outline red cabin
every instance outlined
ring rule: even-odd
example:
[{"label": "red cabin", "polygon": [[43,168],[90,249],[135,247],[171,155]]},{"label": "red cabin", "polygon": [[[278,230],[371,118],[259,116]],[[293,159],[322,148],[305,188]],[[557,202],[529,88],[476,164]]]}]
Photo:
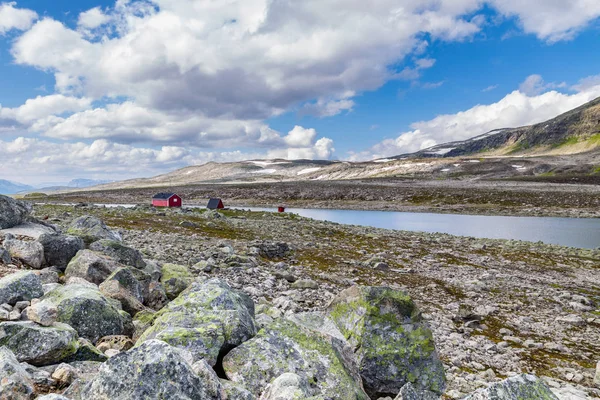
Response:
[{"label": "red cabin", "polygon": [[155,207],[167,207],[171,208],[174,207],[182,207],[182,201],[181,197],[173,193],[159,193],[154,195],[152,199],[152,205]]}]

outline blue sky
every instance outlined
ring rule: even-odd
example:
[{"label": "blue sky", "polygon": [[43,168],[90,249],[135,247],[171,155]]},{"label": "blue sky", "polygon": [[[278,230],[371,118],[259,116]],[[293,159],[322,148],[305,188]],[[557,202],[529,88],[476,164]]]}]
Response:
[{"label": "blue sky", "polygon": [[250,158],[318,158],[365,160],[412,152],[444,141],[464,139],[498,128],[539,122],[600,96],[600,5],[564,0],[559,2],[503,0],[442,0],[436,1],[380,0],[369,6],[358,0],[309,0],[302,2],[251,0],[216,3],[198,0],[38,1],[0,2],[0,145],[7,156],[0,160],[0,178],[32,184],[67,181],[73,178],[119,179],[152,175],[180,167],[211,161],[232,161]]}]

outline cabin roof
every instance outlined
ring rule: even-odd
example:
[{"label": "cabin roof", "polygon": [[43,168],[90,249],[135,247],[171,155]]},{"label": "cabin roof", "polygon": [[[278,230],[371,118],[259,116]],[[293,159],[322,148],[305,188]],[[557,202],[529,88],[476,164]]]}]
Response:
[{"label": "cabin roof", "polygon": [[153,196],[152,199],[160,199],[164,200],[169,199],[174,196],[176,196],[177,195],[173,193],[169,193],[165,192],[166,193],[158,193]]}]

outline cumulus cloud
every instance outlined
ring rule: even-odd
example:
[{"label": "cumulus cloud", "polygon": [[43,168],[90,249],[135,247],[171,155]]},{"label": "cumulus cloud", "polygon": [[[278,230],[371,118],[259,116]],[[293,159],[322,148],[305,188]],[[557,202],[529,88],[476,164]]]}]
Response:
[{"label": "cumulus cloud", "polygon": [[78,25],[81,27],[91,29],[97,28],[109,22],[111,17],[104,13],[100,7],[95,7],[80,14],[78,20]]},{"label": "cumulus cloud", "polygon": [[[431,120],[411,123],[411,131],[401,133],[397,138],[387,139],[377,144],[368,150],[360,153],[351,153],[350,158],[355,160],[364,159],[373,159],[415,152],[439,144],[453,141],[464,140],[496,129],[523,126],[542,122],[579,106],[600,96],[600,82],[594,86],[587,86],[586,90],[571,94],[566,94],[555,91],[550,91],[540,94],[536,90],[529,94],[519,90],[512,92],[499,101],[488,105],[478,105],[467,110],[454,114],[440,115]],[[535,82],[544,82],[539,78]],[[594,82],[592,77],[589,82]]]},{"label": "cumulus cloud", "polygon": [[36,12],[26,9],[15,8],[16,4],[15,2],[9,2],[5,3],[0,3],[0,35],[2,35],[13,29],[20,30],[24,30],[29,29],[38,17]]},{"label": "cumulus cloud", "polygon": [[563,88],[567,87],[566,83],[549,83],[545,82],[541,75],[534,74],[527,77],[524,82],[519,85],[519,91],[527,95],[534,96],[542,93],[550,89],[554,89]]}]

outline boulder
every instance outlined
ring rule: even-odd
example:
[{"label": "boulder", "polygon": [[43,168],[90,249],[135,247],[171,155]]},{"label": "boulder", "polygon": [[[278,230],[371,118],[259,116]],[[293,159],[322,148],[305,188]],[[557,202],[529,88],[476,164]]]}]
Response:
[{"label": "boulder", "polygon": [[163,308],[167,304],[169,300],[163,285],[159,282],[154,282],[154,281],[149,284],[148,295],[145,301],[145,305],[155,310],[159,310]]},{"label": "boulder", "polygon": [[2,247],[0,247],[0,263],[7,265],[11,263],[12,261],[10,253],[4,248]]},{"label": "boulder", "polygon": [[44,293],[41,281],[38,275],[30,271],[19,271],[6,276],[0,279],[0,304],[7,303],[13,305],[19,301],[29,301],[33,299],[42,297]]},{"label": "boulder", "polygon": [[37,398],[37,400],[70,400],[70,399],[62,395],[53,393],[54,394],[48,394]]},{"label": "boulder", "polygon": [[111,358],[103,364],[98,373],[81,391],[81,398],[100,400],[131,399],[168,399],[195,400],[221,400],[222,398],[210,393],[209,387],[211,383],[198,376],[190,365],[178,350],[161,341],[155,340],[150,340],[131,350]]},{"label": "boulder", "polygon": [[76,353],[63,361],[69,363],[78,362],[105,362],[108,358],[101,352],[88,340],[84,338],[79,338],[78,348]]},{"label": "boulder", "polygon": [[43,285],[46,284],[54,283],[58,283],[59,281],[59,274],[60,270],[59,270],[55,267],[49,267],[41,270],[40,270],[39,274],[38,274]]},{"label": "boulder", "polygon": [[33,207],[28,203],[11,198],[6,196],[0,195],[0,229],[8,229],[26,222]]},{"label": "boulder", "polygon": [[44,327],[30,321],[20,321],[18,322],[6,322],[0,323],[0,346],[5,346],[12,351],[20,362],[25,362],[37,366],[55,364],[76,353],[78,347],[77,332],[68,325],[57,323],[51,327]]},{"label": "boulder", "polygon": [[82,278],[99,286],[103,282],[115,271],[122,266],[113,259],[104,255],[88,250],[81,250],[76,255],[69,263],[65,271],[65,278],[76,277]]},{"label": "boulder", "polygon": [[411,382],[416,389],[431,391],[439,394],[443,393],[445,386],[445,377],[443,365],[438,357],[431,332],[411,298],[404,292],[383,287],[365,287],[355,286],[341,292],[332,302],[328,308],[329,315],[355,351],[365,389],[371,398],[396,396],[407,382]]},{"label": "boulder", "polygon": [[402,388],[394,400],[439,400],[440,396],[432,392],[419,390],[415,389],[413,385],[408,381]]},{"label": "boulder", "polygon": [[112,300],[107,299],[99,290],[91,287],[76,284],[74,285],[61,286],[46,294],[42,299],[54,303],[58,310],[58,321],[65,323],[71,326],[78,332],[79,336],[83,337],[94,343],[100,338],[106,336],[123,334],[127,329],[127,319]]},{"label": "boulder", "polygon": [[166,263],[168,264],[163,264],[161,282],[163,285],[168,298],[172,300],[188,287],[193,280],[193,277],[189,270],[186,266]]},{"label": "boulder", "polygon": [[142,334],[137,344],[141,344],[150,339],[157,339],[162,340],[176,347],[184,349],[190,352],[196,360],[205,359],[211,366],[215,366],[219,355],[253,337],[256,333],[254,321],[254,305],[251,299],[243,293],[233,290],[225,283],[217,279],[212,279],[202,284],[195,282],[178,297],[154,315],[153,325]]},{"label": "boulder", "polygon": [[45,261],[44,256],[44,249],[41,243],[34,241],[25,241],[13,239],[4,240],[4,246],[11,256],[12,258],[17,259],[26,265],[34,269],[41,269],[43,266]]},{"label": "boulder", "polygon": [[34,384],[29,373],[21,366],[13,353],[7,347],[0,347],[0,399],[15,400],[29,400],[34,398]]},{"label": "boulder", "polygon": [[293,373],[299,376],[301,380],[310,383],[308,395],[341,400],[370,399],[363,390],[358,367],[346,342],[330,335],[286,319],[278,319],[260,331],[257,336],[230,351],[223,359],[223,369],[230,380],[242,385],[257,397],[264,391],[269,383],[284,373]]},{"label": "boulder", "polygon": [[512,377],[500,382],[493,384],[485,389],[480,389],[463,399],[466,400],[511,400],[515,399],[524,400],[558,400],[558,398],[542,380],[533,375],[525,374],[520,374]]},{"label": "boulder", "polygon": [[71,259],[74,258],[78,251],[82,250],[86,247],[81,237],[65,235],[48,235],[46,234],[41,236],[38,240],[43,245],[45,261],[47,265],[56,267],[63,271],[64,271]]},{"label": "boulder", "polygon": [[260,400],[286,400],[305,399],[310,396],[310,391],[308,382],[297,375],[292,373],[284,373],[278,377],[271,383],[267,387],[263,394],[261,395]]},{"label": "boulder", "polygon": [[240,385],[225,379],[219,379],[225,392],[227,397],[225,398],[228,400],[255,400],[257,399],[252,393],[242,386]]},{"label": "boulder", "polygon": [[140,269],[144,269],[146,265],[141,253],[137,250],[124,245],[120,241],[104,239],[95,242],[90,245],[89,249],[106,255],[116,260],[122,264]]},{"label": "boulder", "polygon": [[111,230],[99,219],[92,216],[86,215],[78,218],[73,221],[67,230],[67,234],[78,236],[80,237],[88,244],[92,243],[99,240],[105,239],[117,241],[121,241],[119,234]]},{"label": "boulder", "polygon": [[57,307],[52,303],[48,301],[39,301],[27,308],[26,311],[27,318],[31,321],[43,326],[51,326],[57,321],[58,311]]},{"label": "boulder", "polygon": [[[124,310],[133,316],[138,312],[144,310],[144,295],[148,290],[136,278],[133,268],[119,268],[112,273],[99,287],[103,294],[120,302]],[[150,283],[150,277],[147,276],[146,284]],[[142,271],[136,270],[140,274],[144,274]]]}]

